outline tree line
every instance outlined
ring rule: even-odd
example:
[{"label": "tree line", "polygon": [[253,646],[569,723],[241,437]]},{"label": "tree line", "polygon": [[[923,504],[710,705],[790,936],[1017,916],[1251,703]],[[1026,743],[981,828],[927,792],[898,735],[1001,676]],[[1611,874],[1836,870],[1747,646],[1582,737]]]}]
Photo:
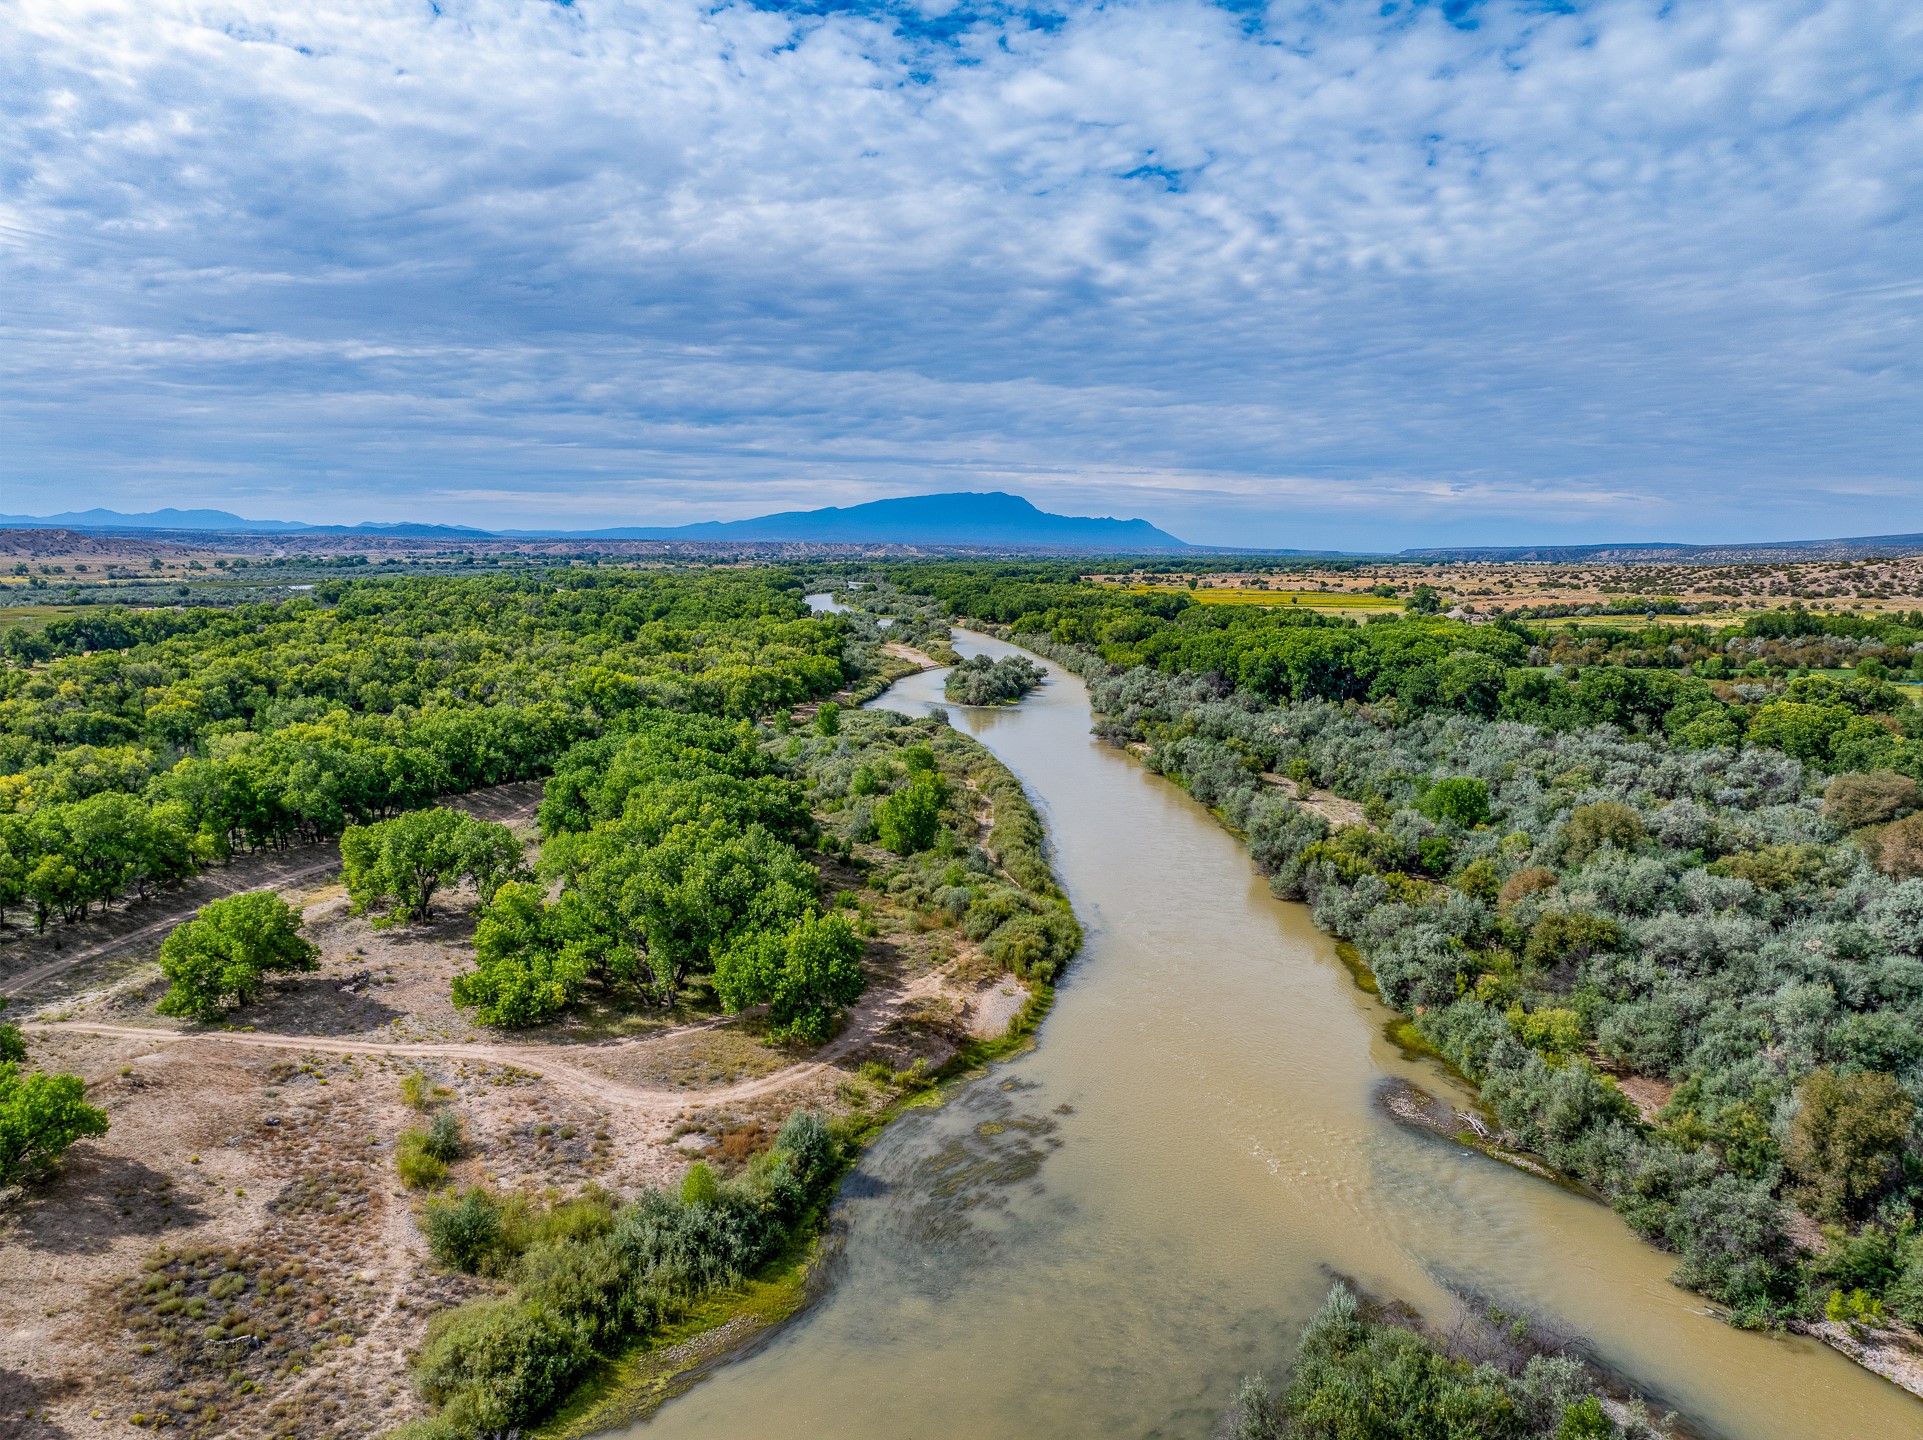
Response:
[{"label": "tree line", "polygon": [[321,599],[230,609],[93,615],[55,632],[58,658],[0,668],[0,913],[25,904],[38,924],[84,919],[91,908],[175,882],[240,850],[313,841],[423,805],[439,796],[541,775],[571,746],[644,706],[731,717],[765,714],[832,691],[845,681],[842,623],[809,615],[793,581],[778,572],[614,572],[569,570],[530,576],[339,582]]},{"label": "tree line", "polygon": [[[895,586],[923,589],[955,614],[1096,656],[1105,667],[1209,675],[1223,686],[1278,703],[1315,700],[1391,707],[1404,718],[1439,711],[1563,730],[1606,724],[1692,749],[1747,745],[1780,750],[1832,771],[1888,768],[1923,779],[1923,710],[1894,681],[1923,676],[1923,616],[1818,615],[1798,608],[1756,615],[1729,630],[1673,626],[1531,627],[1507,619],[1481,625],[1428,614],[1378,615],[1362,621],[1272,607],[1200,604],[1184,593],[1134,593],[1080,582],[1077,567],[1059,562],[956,562],[893,566],[885,573]],[[1848,674],[1810,673],[1847,666]]]}]

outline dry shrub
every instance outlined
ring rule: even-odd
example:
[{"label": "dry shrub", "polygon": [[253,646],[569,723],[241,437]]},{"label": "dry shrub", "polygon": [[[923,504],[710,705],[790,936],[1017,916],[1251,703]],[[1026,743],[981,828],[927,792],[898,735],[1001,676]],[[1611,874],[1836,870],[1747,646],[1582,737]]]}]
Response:
[{"label": "dry shrub", "polygon": [[1906,812],[1923,808],[1923,796],[1913,778],[1887,770],[1838,775],[1825,790],[1824,815],[1841,828],[1851,830],[1887,822]]},{"label": "dry shrub", "polygon": [[1874,861],[1882,872],[1896,880],[1923,878],[1923,813],[1917,813],[1893,822],[1874,835],[1871,848]]},{"label": "dry shrub", "polygon": [[754,1155],[772,1147],[775,1139],[775,1132],[766,1128],[760,1121],[754,1120],[740,1126],[725,1129],[721,1137],[720,1152],[723,1158],[732,1165],[744,1164]]},{"label": "dry shrub", "polygon": [[305,1264],[221,1247],[157,1251],[145,1261],[142,1274],[120,1284],[118,1314],[141,1354],[156,1353],[164,1363],[165,1375],[142,1377],[159,1381],[175,1393],[143,1402],[143,1423],[154,1426],[210,1426],[255,1385],[292,1375],[339,1339],[351,1339],[357,1331],[355,1300],[311,1273]]},{"label": "dry shrub", "polygon": [[1508,878],[1501,887],[1498,906],[1505,912],[1523,898],[1528,895],[1553,889],[1558,881],[1554,872],[1542,866],[1532,866],[1519,870]]}]

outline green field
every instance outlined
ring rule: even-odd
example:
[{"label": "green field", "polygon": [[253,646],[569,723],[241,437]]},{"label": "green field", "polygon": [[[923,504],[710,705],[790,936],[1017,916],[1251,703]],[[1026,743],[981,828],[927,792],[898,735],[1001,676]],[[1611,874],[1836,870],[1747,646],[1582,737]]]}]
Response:
[{"label": "green field", "polygon": [[0,633],[17,626],[33,633],[41,630],[52,620],[79,613],[84,607],[65,605],[31,605],[0,605]]}]

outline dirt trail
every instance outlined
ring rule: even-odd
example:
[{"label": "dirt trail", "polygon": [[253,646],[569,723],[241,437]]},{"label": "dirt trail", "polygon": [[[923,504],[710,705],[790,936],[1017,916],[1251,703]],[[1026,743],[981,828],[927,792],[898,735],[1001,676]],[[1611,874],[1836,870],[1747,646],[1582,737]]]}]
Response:
[{"label": "dirt trail", "polygon": [[299,869],[247,874],[236,881],[230,876],[203,877],[203,883],[195,885],[190,895],[174,891],[161,917],[137,929],[119,934],[19,973],[0,983],[0,995],[16,996],[87,961],[98,958],[174,927],[212,899],[267,889],[276,889],[312,878],[339,867],[338,848],[328,844],[329,856]]},{"label": "dirt trail", "polygon": [[400,1043],[332,1037],[225,1030],[184,1030],[161,1026],[129,1025],[82,1021],[24,1022],[20,1028],[29,1033],[74,1033],[168,1044],[204,1042],[257,1049],[316,1052],[329,1054],[463,1059],[510,1065],[535,1071],[561,1088],[599,1100],[676,1112],[697,1098],[703,1105],[732,1103],[780,1091],[820,1075],[845,1056],[869,1045],[903,1003],[940,990],[941,976],[931,973],[905,985],[873,988],[854,1009],[840,1034],[811,1057],[768,1074],[722,1087],[695,1091],[682,1087],[636,1085],[569,1063],[570,1048],[600,1056],[647,1048],[717,1023],[707,1022],[648,1037],[589,1046],[479,1042],[455,1043]]}]

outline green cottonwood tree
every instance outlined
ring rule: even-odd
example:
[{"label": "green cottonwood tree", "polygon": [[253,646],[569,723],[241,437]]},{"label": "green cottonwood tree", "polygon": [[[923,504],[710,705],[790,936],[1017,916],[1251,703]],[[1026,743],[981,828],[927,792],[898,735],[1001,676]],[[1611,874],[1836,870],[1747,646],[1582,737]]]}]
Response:
[{"label": "green cottonwood tree", "polygon": [[630,981],[644,986],[660,1004],[671,1005],[690,974],[710,968],[721,949],[742,931],[784,925],[814,904],[819,875],[798,852],[757,824],[732,834],[725,826],[677,825],[651,845],[633,820],[621,820],[581,836],[566,837],[550,846],[544,864],[565,883],[557,920],[595,971],[607,981]]},{"label": "green cottonwood tree", "polygon": [[795,920],[785,931],[763,930],[739,938],[718,957],[715,972],[716,991],[730,1011],[767,1001],[776,1038],[819,1043],[829,1038],[840,1010],[860,997],[866,985],[860,961],[863,945],[844,916],[808,913]]},{"label": "green cottonwood tree", "polygon": [[84,1102],[84,1083],[77,1075],[22,1072],[13,1061],[0,1062],[0,1183],[17,1183],[52,1165],[66,1148],[80,1138],[102,1136],[109,1130],[107,1113]]},{"label": "green cottonwood tree", "polygon": [[521,871],[521,845],[506,826],[480,820],[456,810],[434,808],[409,812],[378,824],[348,827],[340,838],[344,877],[357,912],[389,907],[376,924],[429,920],[433,893],[466,877],[475,884],[485,903],[504,882]]},{"label": "green cottonwood tree", "polygon": [[1480,778],[1455,776],[1445,778],[1434,783],[1422,798],[1421,811],[1434,819],[1450,821],[1467,829],[1488,823],[1490,816],[1488,784]]},{"label": "green cottonwood tree", "polygon": [[474,1007],[481,1023],[509,1028],[537,1025],[551,1019],[574,1001],[587,965],[559,932],[554,908],[546,905],[540,886],[522,882],[509,882],[501,885],[478,921],[475,934],[476,970],[454,978],[451,995],[456,1005]]},{"label": "green cottonwood tree", "polygon": [[909,784],[886,799],[875,810],[875,820],[879,839],[886,848],[904,856],[931,848],[938,834],[941,810],[947,796],[946,780],[938,772],[920,772]]},{"label": "green cottonwood tree", "polygon": [[266,972],[315,969],[318,949],[299,935],[300,916],[284,900],[269,891],[224,897],[200,908],[195,918],[173,929],[162,946],[158,963],[173,985],[157,1007],[159,1013],[211,1019],[230,1006],[244,1005],[260,987]]}]

